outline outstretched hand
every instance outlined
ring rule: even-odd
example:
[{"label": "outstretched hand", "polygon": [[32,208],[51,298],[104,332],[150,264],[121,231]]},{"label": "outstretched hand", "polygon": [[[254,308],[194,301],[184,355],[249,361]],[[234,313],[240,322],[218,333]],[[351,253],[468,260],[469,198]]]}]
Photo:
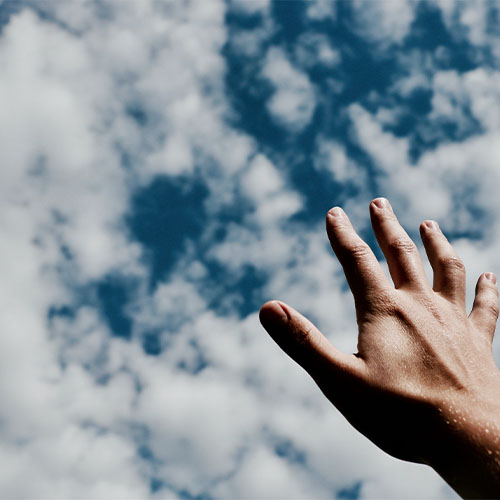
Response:
[{"label": "outstretched hand", "polygon": [[385,451],[398,458],[431,465],[463,496],[500,497],[500,373],[493,360],[491,345],[498,315],[498,293],[495,274],[485,273],[479,277],[472,312],[468,316],[465,307],[465,267],[435,221],[424,221],[420,227],[421,238],[434,273],[433,285],[428,282],[416,246],[399,223],[387,199],[379,198],[370,204],[371,221],[378,242],[386,258],[393,284],[386,276],[371,249],[357,234],[342,209],[335,207],[328,212],[326,220],[327,232],[333,249],[342,266],[354,298],[359,332],[357,354],[345,354],[334,347],[310,321],[289,306],[277,301],[268,302],[261,308],[261,323],[284,351],[309,372],[323,392],[355,427]]}]

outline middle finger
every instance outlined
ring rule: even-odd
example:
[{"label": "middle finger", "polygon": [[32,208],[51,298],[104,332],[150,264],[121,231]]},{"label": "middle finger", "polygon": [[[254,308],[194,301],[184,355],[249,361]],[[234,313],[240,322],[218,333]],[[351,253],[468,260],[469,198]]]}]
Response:
[{"label": "middle finger", "polygon": [[413,241],[399,223],[388,201],[384,198],[376,198],[370,205],[370,212],[372,224],[377,240],[386,258],[389,270],[396,289],[409,285],[424,288],[429,286],[427,280],[425,273],[417,248]]}]

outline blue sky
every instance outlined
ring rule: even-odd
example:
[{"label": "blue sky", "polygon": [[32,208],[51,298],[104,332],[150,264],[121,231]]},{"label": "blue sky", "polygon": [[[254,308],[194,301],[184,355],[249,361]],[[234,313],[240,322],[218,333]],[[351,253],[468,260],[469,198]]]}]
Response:
[{"label": "blue sky", "polygon": [[276,347],[258,323],[258,307],[269,298],[281,298],[312,318],[337,347],[352,352],[357,348],[354,307],[340,267],[330,251],[324,229],[324,215],[332,205],[342,205],[385,266],[369,226],[368,203],[376,196],[388,196],[409,233],[415,237],[421,220],[437,219],[468,266],[469,305],[478,274],[499,269],[500,52],[498,46],[500,9],[497,2],[437,0],[267,1],[263,0],[52,2],[0,0],[0,107],[2,166],[0,170],[1,285],[0,390],[0,490],[5,497],[218,499],[223,498],[455,498],[454,494],[431,469],[391,459],[349,426],[304,373]]}]

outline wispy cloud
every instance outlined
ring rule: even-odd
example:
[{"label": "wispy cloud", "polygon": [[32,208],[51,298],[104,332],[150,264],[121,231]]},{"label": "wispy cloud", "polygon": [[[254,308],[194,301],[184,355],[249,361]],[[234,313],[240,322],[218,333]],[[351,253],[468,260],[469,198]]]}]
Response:
[{"label": "wispy cloud", "polygon": [[273,47],[267,53],[262,70],[262,76],[268,80],[273,85],[273,92],[267,104],[268,109],[273,118],[293,131],[299,131],[308,125],[312,118],[316,103],[314,89],[307,75],[303,73],[292,65],[282,49]]}]

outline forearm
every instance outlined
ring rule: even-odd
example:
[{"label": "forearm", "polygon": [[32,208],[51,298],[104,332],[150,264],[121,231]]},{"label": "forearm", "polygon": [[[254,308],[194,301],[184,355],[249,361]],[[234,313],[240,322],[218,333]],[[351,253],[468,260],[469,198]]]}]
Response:
[{"label": "forearm", "polygon": [[453,400],[441,405],[439,422],[436,427],[435,443],[433,455],[428,462],[448,483],[459,494],[465,498],[500,499],[500,382],[497,387],[484,392],[481,396],[466,399],[468,401]]}]

